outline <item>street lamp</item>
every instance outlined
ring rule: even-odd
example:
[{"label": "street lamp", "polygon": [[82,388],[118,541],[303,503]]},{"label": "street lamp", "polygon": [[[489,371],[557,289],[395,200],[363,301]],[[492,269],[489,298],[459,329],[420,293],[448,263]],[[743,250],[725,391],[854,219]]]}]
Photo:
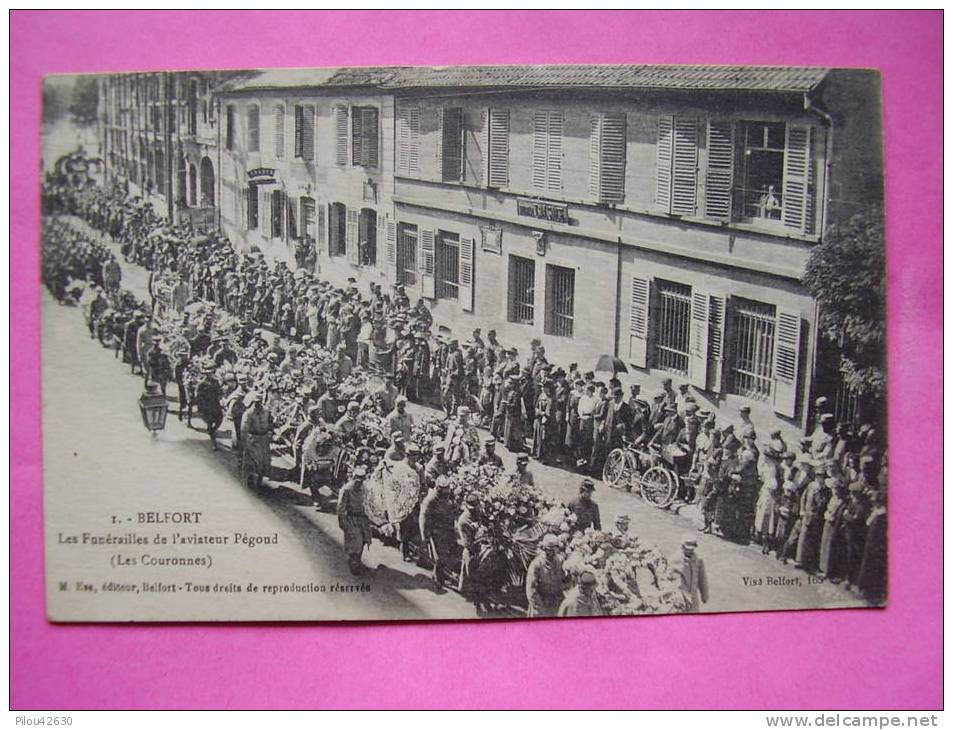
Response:
[{"label": "street lamp", "polygon": [[139,405],[144,425],[154,438],[157,432],[164,429],[168,410],[168,403],[165,396],[160,390],[158,384],[148,384],[139,399]]}]

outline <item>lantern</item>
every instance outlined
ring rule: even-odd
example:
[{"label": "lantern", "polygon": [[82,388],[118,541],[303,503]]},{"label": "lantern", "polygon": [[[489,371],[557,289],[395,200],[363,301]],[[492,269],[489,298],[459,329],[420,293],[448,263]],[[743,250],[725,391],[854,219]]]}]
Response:
[{"label": "lantern", "polygon": [[157,431],[164,429],[168,410],[168,403],[165,396],[160,390],[158,384],[149,384],[139,399],[139,405],[144,425],[154,437]]}]

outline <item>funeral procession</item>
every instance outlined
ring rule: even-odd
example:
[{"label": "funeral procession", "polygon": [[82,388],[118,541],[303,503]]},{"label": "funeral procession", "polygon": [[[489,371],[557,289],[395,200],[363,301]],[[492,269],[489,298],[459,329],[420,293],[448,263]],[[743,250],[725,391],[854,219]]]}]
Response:
[{"label": "funeral procession", "polygon": [[382,616],[401,619],[586,616],[883,606],[887,595],[887,469],[882,141],[878,74],[848,69],[703,66],[462,66],[151,72],[47,78],[44,96],[41,250],[45,454],[65,454],[46,475],[71,474],[77,501],[85,486],[164,513],[224,514],[249,545],[241,557],[248,570],[363,587],[339,618]]}]

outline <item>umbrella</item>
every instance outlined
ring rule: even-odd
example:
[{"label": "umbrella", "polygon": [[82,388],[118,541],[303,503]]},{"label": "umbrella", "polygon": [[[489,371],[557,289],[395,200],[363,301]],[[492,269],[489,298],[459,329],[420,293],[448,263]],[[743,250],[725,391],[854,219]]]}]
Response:
[{"label": "umbrella", "polygon": [[594,369],[597,372],[609,372],[616,374],[623,372],[628,373],[626,365],[617,357],[605,354],[600,356],[598,361]]}]

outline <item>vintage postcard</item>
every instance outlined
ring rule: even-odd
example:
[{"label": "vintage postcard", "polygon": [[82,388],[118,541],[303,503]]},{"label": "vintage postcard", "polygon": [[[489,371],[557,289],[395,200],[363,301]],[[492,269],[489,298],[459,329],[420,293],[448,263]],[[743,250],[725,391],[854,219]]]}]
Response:
[{"label": "vintage postcard", "polygon": [[45,80],[42,151],[42,365],[47,606],[52,621],[396,620],[624,615],[882,606],[887,596],[886,330],[881,81],[877,71],[805,67],[576,65],[347,68],[153,72],[49,77]]}]

